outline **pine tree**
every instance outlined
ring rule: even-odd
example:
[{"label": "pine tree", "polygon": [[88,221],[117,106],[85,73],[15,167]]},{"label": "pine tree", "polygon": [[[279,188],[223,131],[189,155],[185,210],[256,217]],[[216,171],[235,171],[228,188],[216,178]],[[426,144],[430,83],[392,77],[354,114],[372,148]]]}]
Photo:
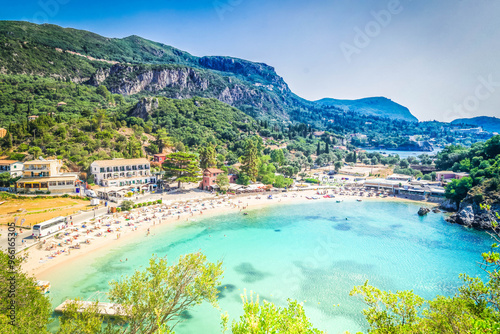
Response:
[{"label": "pine tree", "polygon": [[215,147],[212,145],[208,145],[207,147],[201,148],[199,152],[200,156],[200,167],[203,169],[216,167],[217,166],[216,153]]},{"label": "pine tree", "polygon": [[159,129],[157,133],[156,140],[156,145],[158,146],[159,152],[159,153],[163,153],[163,149],[167,146],[171,145],[171,139],[168,135],[166,130],[164,129]]},{"label": "pine tree", "polygon": [[245,152],[242,158],[242,162],[243,164],[241,168],[243,172],[244,172],[249,176],[252,181],[256,181],[258,175],[259,165],[260,164],[258,148],[256,144],[253,139],[248,139],[245,146]]},{"label": "pine tree", "polygon": [[200,173],[200,169],[198,166],[198,162],[195,154],[184,152],[176,152],[168,155],[163,165],[165,172],[165,178],[175,178],[178,183],[178,187],[180,188],[182,182],[198,182],[201,178]]}]

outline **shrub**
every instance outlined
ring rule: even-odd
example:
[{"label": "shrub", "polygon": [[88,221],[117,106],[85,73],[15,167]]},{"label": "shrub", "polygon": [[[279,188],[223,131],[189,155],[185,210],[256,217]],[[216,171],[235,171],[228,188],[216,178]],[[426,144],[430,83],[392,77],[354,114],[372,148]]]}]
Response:
[{"label": "shrub", "polygon": [[125,200],[121,203],[121,207],[124,211],[128,211],[131,210],[134,204],[134,202],[130,200]]},{"label": "shrub", "polygon": [[306,184],[307,183],[320,184],[320,181],[316,179],[312,178],[309,178],[305,179]]}]

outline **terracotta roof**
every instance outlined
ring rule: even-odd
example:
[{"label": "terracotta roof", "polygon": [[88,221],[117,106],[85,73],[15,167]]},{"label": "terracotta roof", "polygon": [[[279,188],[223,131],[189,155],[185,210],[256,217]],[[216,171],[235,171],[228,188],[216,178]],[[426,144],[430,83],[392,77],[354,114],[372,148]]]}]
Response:
[{"label": "terracotta roof", "polygon": [[160,156],[164,157],[168,154],[162,153],[158,153],[160,154],[154,154],[154,156]]},{"label": "terracotta roof", "polygon": [[0,160],[0,165],[10,165],[17,162],[21,163],[19,162],[21,161],[13,160]]},{"label": "terracotta roof", "polygon": [[140,158],[136,159],[123,159],[103,160],[97,160],[92,163],[92,165],[96,164],[100,167],[104,167],[123,166],[129,165],[146,164],[151,164],[149,163],[151,162],[144,158]]},{"label": "terracotta roof", "polygon": [[47,164],[56,163],[59,161],[57,160],[33,160],[31,161],[25,162],[24,165],[28,165],[35,164],[33,165],[43,164]]},{"label": "terracotta roof", "polygon": [[205,169],[207,170],[211,173],[213,174],[214,173],[224,173],[224,171],[216,168],[209,168]]}]

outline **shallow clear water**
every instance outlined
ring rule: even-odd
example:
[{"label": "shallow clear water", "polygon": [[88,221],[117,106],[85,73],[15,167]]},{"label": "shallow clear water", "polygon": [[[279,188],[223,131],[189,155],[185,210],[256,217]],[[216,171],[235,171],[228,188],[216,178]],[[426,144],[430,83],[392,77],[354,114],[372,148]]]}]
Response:
[{"label": "shallow clear water", "polygon": [[[245,288],[258,293],[262,298],[284,306],[287,298],[305,301],[306,313],[317,328],[333,333],[352,332],[366,329],[366,323],[361,313],[364,306],[356,297],[350,297],[349,292],[353,286],[363,284],[366,280],[381,289],[392,290],[412,289],[424,298],[451,294],[460,283],[458,275],[465,272],[473,276],[482,274],[476,263],[480,258],[480,253],[489,247],[491,240],[486,234],[446,223],[442,214],[429,213],[426,217],[418,217],[417,212],[419,205],[410,203],[371,201],[346,201],[339,204],[329,198],[302,204],[284,205],[249,211],[249,215],[230,214],[182,224],[178,226],[161,226],[154,229],[153,235],[121,243],[110,251],[76,261],[43,277],[52,282],[51,298],[54,306],[71,297],[87,297],[96,291],[107,291],[108,282],[145,265],[153,253],[175,260],[182,254],[202,250],[211,261],[223,260],[225,269],[220,307],[234,318],[242,314],[241,294]],[[220,333],[220,314],[208,304],[196,307],[186,315],[186,321],[176,327],[176,333]]]}]

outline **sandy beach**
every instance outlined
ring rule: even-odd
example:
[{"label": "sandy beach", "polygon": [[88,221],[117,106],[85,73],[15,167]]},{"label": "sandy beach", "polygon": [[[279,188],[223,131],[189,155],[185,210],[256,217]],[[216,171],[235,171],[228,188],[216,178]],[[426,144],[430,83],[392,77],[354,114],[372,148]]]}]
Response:
[{"label": "sandy beach", "polygon": [[[381,198],[377,197],[366,197],[350,194],[334,194],[332,190],[320,190],[321,194],[316,190],[307,190],[303,191],[290,191],[286,193],[272,193],[272,199],[268,198],[269,194],[244,194],[233,196],[204,197],[200,198],[192,197],[188,200],[161,204],[131,210],[127,213],[116,213],[112,215],[106,215],[95,220],[68,227],[62,234],[68,234],[59,238],[51,237],[42,239],[42,243],[33,246],[17,254],[25,257],[22,268],[27,274],[39,277],[45,273],[57,267],[63,266],[69,261],[78,261],[83,257],[90,256],[96,252],[105,252],[128,240],[143,237],[149,233],[154,233],[154,229],[167,224],[181,224],[194,219],[200,219],[233,212],[239,214],[244,214],[245,210],[254,210],[269,205],[299,203],[313,200],[334,203],[338,201],[370,200],[387,201],[387,200],[410,201],[407,199],[392,197]],[[325,198],[324,195],[334,195],[336,198]],[[436,205],[428,202],[420,202],[427,205]]]}]

